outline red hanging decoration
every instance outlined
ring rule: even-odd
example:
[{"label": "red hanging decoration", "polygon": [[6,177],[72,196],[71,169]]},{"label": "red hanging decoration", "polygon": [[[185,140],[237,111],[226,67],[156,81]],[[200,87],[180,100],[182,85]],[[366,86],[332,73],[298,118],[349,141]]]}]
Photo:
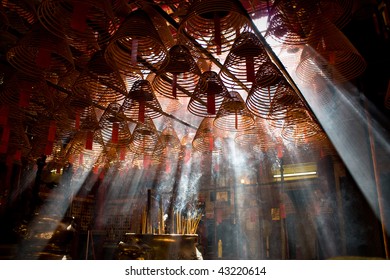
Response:
[{"label": "red hanging decoration", "polygon": [[151,159],[150,156],[145,154],[143,158],[143,167],[144,169],[148,169],[151,163]]},{"label": "red hanging decoration", "polygon": [[0,109],[0,125],[2,126],[6,126],[8,122],[9,108],[10,107],[6,106],[3,105]]},{"label": "red hanging decoration", "polygon": [[172,86],[172,94],[175,99],[177,96],[177,74],[174,73],[173,75]]},{"label": "red hanging decoration", "polygon": [[16,150],[14,156],[14,160],[17,161],[21,161],[22,153],[22,151],[20,150]]},{"label": "red hanging decoration", "polygon": [[184,158],[184,162],[186,163],[190,160],[191,156],[191,151],[188,149],[186,149]]},{"label": "red hanging decoration", "polygon": [[218,14],[219,13],[214,13],[214,23],[215,35],[214,33],[215,38],[215,42],[217,49],[217,55],[221,55],[221,47],[222,43],[221,38],[221,33],[220,18]]},{"label": "red hanging decoration", "polygon": [[56,133],[56,121],[51,121],[50,124],[48,133],[48,137],[47,140],[50,142],[54,142]]},{"label": "red hanging decoration", "polygon": [[94,166],[93,168],[93,172],[96,176],[98,174],[99,170],[99,166]]},{"label": "red hanging decoration", "polygon": [[93,139],[94,135],[93,131],[88,131],[86,136],[86,140],[85,149],[90,150],[94,149],[93,148]]},{"label": "red hanging decoration", "polygon": [[278,145],[277,148],[277,156],[279,159],[283,158],[283,146],[282,145]]},{"label": "red hanging decoration", "polygon": [[119,139],[119,123],[113,123],[112,132],[112,143],[117,144]]},{"label": "red hanging decoration", "polygon": [[49,141],[46,143],[45,150],[44,154],[46,155],[50,155],[51,154],[53,149],[54,143],[50,141]]},{"label": "red hanging decoration", "polygon": [[18,104],[20,108],[27,108],[29,106],[30,100],[30,93],[24,90],[20,90],[19,93],[19,102]]},{"label": "red hanging decoration", "polygon": [[72,28],[80,32],[85,32],[87,28],[87,23],[88,5],[85,3],[78,3],[74,5],[73,10],[72,16],[70,24],[71,28]]},{"label": "red hanging decoration", "polygon": [[335,57],[335,52],[333,51],[332,50],[329,54],[329,64],[331,65],[335,65],[336,55]]},{"label": "red hanging decoration", "polygon": [[75,129],[78,130],[79,130],[80,126],[80,111],[78,110],[76,111],[75,120]]},{"label": "red hanging decoration", "polygon": [[10,135],[10,127],[8,126],[4,126],[3,128],[1,140],[2,143],[8,143]]},{"label": "red hanging decoration", "polygon": [[210,152],[214,150],[214,138],[211,134],[209,137],[209,150]]},{"label": "red hanging decoration", "polygon": [[138,121],[142,123],[144,123],[145,119],[145,102],[144,100],[140,100],[139,103],[139,108]]},{"label": "red hanging decoration", "polygon": [[215,101],[215,94],[211,93],[208,92],[207,95],[207,113],[211,115],[215,115],[216,114]]},{"label": "red hanging decoration", "polygon": [[166,171],[166,173],[170,173],[171,171],[171,163],[169,162],[167,162],[166,167],[165,173]]},{"label": "red hanging decoration", "polygon": [[286,217],[286,212],[285,205],[284,203],[280,203],[280,215],[282,219],[285,219]]},{"label": "red hanging decoration", "polygon": [[255,73],[254,58],[251,56],[246,56],[246,67],[247,81],[250,82],[254,82],[255,80]]},{"label": "red hanging decoration", "polygon": [[126,148],[122,147],[120,150],[120,160],[123,161],[125,160],[126,156]]},{"label": "red hanging decoration", "polygon": [[35,59],[36,65],[42,68],[49,68],[51,64],[51,51],[42,47],[38,49],[37,55]]}]

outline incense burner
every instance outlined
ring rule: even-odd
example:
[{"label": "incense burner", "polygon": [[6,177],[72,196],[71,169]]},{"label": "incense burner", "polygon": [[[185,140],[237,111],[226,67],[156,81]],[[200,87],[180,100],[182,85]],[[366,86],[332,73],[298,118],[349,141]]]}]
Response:
[{"label": "incense burner", "polygon": [[126,241],[119,243],[118,248],[117,258],[131,260],[137,259],[154,260],[197,260],[197,251],[196,246],[198,235],[196,234],[142,234],[128,233],[126,236]]}]

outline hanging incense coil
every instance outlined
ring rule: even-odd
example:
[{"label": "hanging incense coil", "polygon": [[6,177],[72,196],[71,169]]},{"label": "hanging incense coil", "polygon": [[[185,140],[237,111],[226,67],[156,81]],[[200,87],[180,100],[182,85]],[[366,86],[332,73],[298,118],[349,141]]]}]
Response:
[{"label": "hanging incense coil", "polygon": [[154,93],[151,85],[148,80],[137,80],[133,85],[131,89],[125,99],[122,105],[122,109],[125,115],[129,118],[135,121],[144,122],[145,118],[152,118],[152,119],[160,117],[162,114],[162,110],[159,102],[156,97]]},{"label": "hanging incense coil", "polygon": [[105,146],[110,147],[123,147],[127,146],[130,142],[131,135],[125,115],[121,109],[121,105],[117,103],[110,103],[104,112],[99,121],[99,125]]},{"label": "hanging incense coil", "polygon": [[[274,39],[285,44],[294,45],[298,45],[305,44],[308,40],[308,38],[312,31],[312,22],[314,13],[315,5],[311,5],[309,11],[305,2],[310,2],[306,0],[301,1],[277,1],[272,7],[271,10],[269,23],[266,35],[270,35]],[[301,5],[296,5],[297,2]]]},{"label": "hanging incense coil", "polygon": [[228,91],[216,72],[212,71],[205,71],[201,76],[198,82],[191,98],[188,104],[188,111],[197,116],[202,117],[215,117],[218,110],[223,101],[224,97],[228,95]]},{"label": "hanging incense coil", "polygon": [[334,83],[343,83],[354,79],[362,74],[366,68],[366,63],[364,59],[343,33],[333,24],[320,18],[316,23],[316,28],[320,28],[322,36],[320,40],[316,39],[308,41],[309,46],[305,47],[302,52],[300,61],[295,72],[299,78],[306,83],[311,83],[314,77],[320,75]]},{"label": "hanging incense coil", "polygon": [[[12,127],[10,124],[7,129],[6,126],[0,126],[2,131],[2,137],[1,142],[6,139],[3,139],[4,130],[9,129],[9,134],[7,146],[5,151],[0,152],[6,152],[10,155],[14,154],[14,159],[19,161],[21,157],[27,157],[32,147],[31,147],[29,138],[25,131],[25,125],[23,121],[19,120],[14,120],[13,118],[12,123]],[[3,143],[0,144],[0,149],[6,148],[1,146],[5,144]]]},{"label": "hanging incense coil", "polygon": [[133,153],[140,154],[153,155],[157,144],[160,141],[158,131],[157,131],[152,119],[146,116],[144,123],[138,123],[133,131],[130,141],[129,148]]},{"label": "hanging incense coil", "polygon": [[37,15],[35,7],[35,3],[33,1],[25,0],[9,0],[5,1],[2,1],[1,5],[7,17],[7,21],[9,25],[19,33],[24,34],[28,32],[33,24],[37,21]]},{"label": "hanging incense coil", "polygon": [[340,29],[346,26],[350,21],[352,17],[353,12],[354,0],[319,0],[317,5],[318,9],[318,16],[325,18],[334,24]]},{"label": "hanging incense coil", "polygon": [[233,1],[214,0],[210,1],[205,1],[197,0],[192,2],[185,17],[180,21],[179,33],[185,32],[195,39],[206,49],[213,54],[220,54],[223,52],[228,51],[239,33],[249,28],[249,20],[237,4]]},{"label": "hanging incense coil", "polygon": [[187,47],[183,45],[174,45],[169,51],[169,56],[166,58],[167,62],[163,63],[164,67],[157,72],[152,84],[157,93],[172,98],[183,97],[187,97],[191,95],[199,79],[201,72],[199,68]]},{"label": "hanging incense coil", "polygon": [[254,124],[254,118],[252,114],[248,110],[244,101],[239,93],[235,91],[229,92],[229,96],[225,97],[219,109],[213,124],[218,128],[222,130],[235,131],[240,131],[250,129]]},{"label": "hanging incense coil", "polygon": [[209,153],[220,153],[223,147],[222,144],[223,131],[218,128],[214,125],[214,118],[204,118],[200,124],[193,139],[192,144],[194,152]]},{"label": "hanging incense coil", "polygon": [[315,140],[315,138],[322,130],[319,124],[313,120],[309,113],[307,109],[303,108],[300,108],[291,113],[290,112],[291,118],[286,120],[282,130],[281,135],[285,140],[293,142],[297,144],[305,144]]},{"label": "hanging incense coil", "polygon": [[13,78],[3,85],[3,89],[0,93],[0,99],[6,103],[14,106],[15,110],[25,113],[30,113],[34,115],[47,114],[55,109],[55,101],[56,97],[53,91],[49,89],[49,88],[44,80],[25,75],[24,73],[16,73]]},{"label": "hanging incense coil", "polygon": [[171,121],[168,121],[167,124],[160,134],[160,140],[163,146],[171,151],[179,152],[181,145],[180,140],[175,130],[172,125]]},{"label": "hanging incense coil", "polygon": [[128,15],[117,31],[115,32],[105,50],[105,55],[107,63],[118,69],[123,74],[127,74],[138,73],[142,70],[144,74],[151,72],[151,67],[152,67],[158,70],[168,55],[168,53],[153,23],[146,12],[141,10],[136,10]]},{"label": "hanging incense coil", "polygon": [[267,85],[260,85],[254,84],[251,89],[249,93],[246,101],[247,107],[251,113],[257,116],[262,118],[271,120],[284,119],[286,115],[286,111],[288,107],[293,105],[300,100],[297,95],[290,85],[288,84],[286,80],[280,77],[280,80],[273,80]]},{"label": "hanging incense coil", "polygon": [[62,77],[74,70],[74,65],[73,58],[68,44],[66,40],[57,37],[46,30],[38,24],[35,24],[30,31],[23,36],[16,46],[13,47],[8,51],[6,56],[9,63],[18,70],[30,76],[38,78],[46,78],[50,80],[53,77]]},{"label": "hanging incense coil", "polygon": [[246,86],[250,88],[255,79],[257,70],[261,67],[261,65],[270,60],[262,44],[256,35],[250,32],[245,32],[237,37],[224,63],[224,67],[221,69],[220,76],[225,85],[229,88],[234,88],[238,86],[236,80],[237,78]]},{"label": "hanging incense coil", "polygon": [[261,118],[255,118],[255,123],[252,128],[253,129],[238,132],[233,140],[240,146],[246,148],[252,149],[258,152],[265,152],[269,149],[275,147],[276,142],[269,126],[265,120]]},{"label": "hanging incense coil", "polygon": [[126,97],[126,87],[118,71],[107,64],[102,51],[98,51],[93,56],[89,62],[86,69],[78,76],[73,86],[73,91],[76,100],[80,96],[82,100],[89,99],[94,103],[102,106],[106,106],[110,103],[119,103]]},{"label": "hanging incense coil", "polygon": [[95,1],[89,0],[85,1],[77,0],[45,0],[39,5],[37,10],[38,18],[42,25],[49,31],[55,35],[67,39],[70,45],[74,46],[77,50],[89,51],[96,50],[109,41],[110,37],[116,31],[117,20],[114,16],[112,9],[108,1]]}]

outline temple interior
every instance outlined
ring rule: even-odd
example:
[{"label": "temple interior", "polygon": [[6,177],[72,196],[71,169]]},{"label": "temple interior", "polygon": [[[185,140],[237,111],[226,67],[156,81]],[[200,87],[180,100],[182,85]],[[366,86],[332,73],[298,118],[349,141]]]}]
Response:
[{"label": "temple interior", "polygon": [[372,259],[389,259],[390,202],[390,70],[390,1],[386,0],[165,0],[82,0],[0,0],[0,259],[8,260],[279,260]]}]

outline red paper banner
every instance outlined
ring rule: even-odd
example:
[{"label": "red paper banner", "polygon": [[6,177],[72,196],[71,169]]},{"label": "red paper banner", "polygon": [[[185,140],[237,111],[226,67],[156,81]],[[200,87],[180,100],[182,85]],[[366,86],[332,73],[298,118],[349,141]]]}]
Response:
[{"label": "red paper banner", "polygon": [[53,149],[54,143],[50,141],[49,140],[46,144],[45,149],[45,155],[49,155],[51,154]]},{"label": "red paper banner", "polygon": [[279,159],[283,158],[283,146],[282,145],[278,145],[277,148],[277,156]]},{"label": "red paper banner", "polygon": [[88,131],[86,136],[86,140],[85,149],[90,150],[94,149],[93,148],[93,139],[94,135],[93,131]]},{"label": "red paper banner", "polygon": [[72,28],[80,32],[85,32],[87,28],[87,20],[88,8],[88,4],[78,2],[78,3],[74,5],[73,10],[72,16],[70,24],[71,28]]},{"label": "red paper banner", "polygon": [[247,56],[246,59],[246,67],[247,81],[250,82],[254,82],[255,80],[255,71],[254,58],[251,56]]},{"label": "red paper banner", "polygon": [[54,142],[56,133],[56,121],[51,121],[50,124],[48,133],[48,137],[47,140],[51,142]]},{"label": "red paper banner", "polygon": [[9,108],[8,106],[3,106],[5,105],[1,106],[0,111],[0,125],[4,126],[7,125],[8,122]]},{"label": "red paper banner", "polygon": [[215,101],[215,94],[211,93],[207,93],[207,113],[211,115],[215,115],[216,114]]},{"label": "red paper banner", "polygon": [[9,141],[10,135],[10,131],[11,131],[9,126],[4,126],[3,128],[1,140],[1,143],[8,143]]},{"label": "red paper banner", "polygon": [[78,130],[79,130],[80,126],[80,111],[76,111],[75,120],[75,129]]},{"label": "red paper banner", "polygon": [[20,161],[22,156],[22,151],[20,150],[16,150],[15,154],[14,155],[14,160],[16,161]]},{"label": "red paper banner", "polygon": [[51,63],[51,51],[42,47],[38,49],[37,55],[35,61],[38,67],[45,68],[45,69],[50,67]]},{"label": "red paper banner", "polygon": [[145,154],[143,160],[143,165],[144,169],[148,169],[151,163],[151,159],[150,156]]},{"label": "red paper banner", "polygon": [[117,144],[119,139],[119,123],[113,123],[112,134],[112,143]]},{"label": "red paper banner", "polygon": [[122,147],[120,150],[120,160],[123,161],[125,160],[126,156],[126,148]]},{"label": "red paper banner", "polygon": [[211,134],[209,137],[209,151],[213,151],[214,149],[214,138]]},{"label": "red paper banner", "polygon": [[29,106],[30,100],[30,92],[28,92],[24,90],[20,90],[19,93],[19,102],[18,104],[20,108],[27,108]]},{"label": "red paper banner", "polygon": [[281,203],[280,206],[280,215],[282,219],[285,219],[286,217],[286,211],[284,203]]},{"label": "red paper banner", "polygon": [[145,119],[145,102],[144,100],[140,100],[139,103],[139,108],[138,121],[144,123]]}]

